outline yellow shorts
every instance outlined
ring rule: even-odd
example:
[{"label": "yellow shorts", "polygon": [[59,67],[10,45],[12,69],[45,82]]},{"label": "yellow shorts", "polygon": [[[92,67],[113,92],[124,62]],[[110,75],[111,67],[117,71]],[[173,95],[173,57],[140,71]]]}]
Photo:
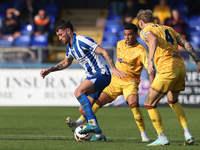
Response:
[{"label": "yellow shorts", "polygon": [[172,70],[172,71],[162,74],[157,74],[157,75],[154,80],[151,86],[151,88],[152,88],[159,92],[163,93],[167,93],[168,91],[177,92],[181,91],[185,89],[185,83],[186,71],[185,67],[181,67],[183,68],[177,68]]},{"label": "yellow shorts", "polygon": [[123,81],[120,79],[116,77],[113,77],[112,75],[111,83],[102,91],[105,93],[110,96],[114,101],[118,96],[123,94],[125,99],[127,99],[128,96],[132,94],[137,94],[138,96],[138,84],[134,82],[127,82]]}]

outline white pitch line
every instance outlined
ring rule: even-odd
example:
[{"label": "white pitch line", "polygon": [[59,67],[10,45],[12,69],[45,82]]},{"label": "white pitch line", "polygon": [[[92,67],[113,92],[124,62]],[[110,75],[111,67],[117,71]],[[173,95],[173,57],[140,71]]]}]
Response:
[{"label": "white pitch line", "polygon": [[[26,138],[71,138],[75,136],[69,136],[55,135],[0,135],[0,138],[13,137],[19,138],[17,137],[21,138],[23,137]],[[138,138],[128,137],[106,137],[106,138],[121,139],[136,139]]]},{"label": "white pitch line", "polygon": [[[69,136],[55,135],[0,135],[0,138],[7,138],[12,137],[14,138],[15,136],[15,139],[20,138],[72,138],[75,136]],[[107,137],[105,138],[111,139],[115,139],[122,140],[120,139],[133,140],[138,140],[136,139],[140,140],[142,138],[138,137],[140,138],[128,137]],[[182,139],[169,139],[172,140],[184,140]]]}]

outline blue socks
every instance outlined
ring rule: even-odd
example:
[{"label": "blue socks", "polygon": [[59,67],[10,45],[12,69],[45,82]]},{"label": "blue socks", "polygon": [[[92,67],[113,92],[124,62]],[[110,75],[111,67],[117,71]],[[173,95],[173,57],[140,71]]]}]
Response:
[{"label": "blue socks", "polygon": [[82,94],[77,98],[81,105],[86,115],[86,118],[84,115],[84,119],[85,117],[87,122],[92,119],[95,119],[96,121],[96,116],[94,114],[92,110],[92,106],[89,100],[85,94]]},{"label": "blue socks", "polygon": [[[83,116],[87,122],[87,123],[95,125],[95,126],[98,125],[96,117],[92,110],[92,106],[89,100],[85,94],[82,94],[77,98],[81,105],[86,115],[83,115]],[[94,134],[97,136],[97,137],[101,135],[102,131],[100,129],[100,132]]]}]

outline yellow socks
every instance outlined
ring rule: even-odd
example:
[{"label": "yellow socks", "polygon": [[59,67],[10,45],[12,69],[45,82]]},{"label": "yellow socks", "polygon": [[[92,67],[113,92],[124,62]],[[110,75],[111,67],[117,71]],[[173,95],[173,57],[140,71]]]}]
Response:
[{"label": "yellow socks", "polygon": [[131,109],[133,113],[136,123],[138,127],[141,132],[145,131],[145,127],[144,122],[143,115],[140,109],[140,107],[135,107]]},{"label": "yellow socks", "polygon": [[157,108],[152,108],[154,109],[149,109],[147,110],[149,114],[151,120],[155,129],[156,129],[157,133],[160,134],[164,132],[163,125],[162,124],[162,120],[159,112]]},{"label": "yellow socks", "polygon": [[[96,113],[100,107],[99,108],[99,104],[98,106],[95,102],[92,107],[92,111],[93,111],[95,115]],[[85,119],[82,114],[79,118],[80,119],[84,122],[85,122]]]},{"label": "yellow socks", "polygon": [[173,104],[169,103],[171,104],[169,104],[170,106],[174,111],[176,115],[176,116],[178,119],[183,128],[184,129],[188,127],[187,122],[184,111],[181,105],[177,102]]}]

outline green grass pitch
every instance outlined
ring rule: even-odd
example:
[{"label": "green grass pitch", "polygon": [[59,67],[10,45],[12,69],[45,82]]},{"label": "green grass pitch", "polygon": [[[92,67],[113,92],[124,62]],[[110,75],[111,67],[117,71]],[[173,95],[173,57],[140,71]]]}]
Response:
[{"label": "green grass pitch", "polygon": [[[158,107],[161,114],[165,131],[171,143],[170,146],[147,147],[146,144],[141,142],[140,133],[133,118],[132,112],[129,107],[108,107],[102,108],[98,111],[97,116],[100,127],[107,138],[107,142],[76,142],[72,133],[65,123],[66,117],[70,116],[74,119],[78,118],[80,114],[77,107],[0,107],[0,150],[91,150],[130,150],[128,149],[137,150],[200,150],[199,141],[200,143],[200,108],[184,108],[186,114],[190,129],[196,141],[195,145],[189,146],[183,146],[184,138],[182,128],[177,120],[173,111],[170,107]],[[146,129],[151,142],[157,138],[156,130],[153,127],[146,110],[142,106],[142,110],[145,120]]]}]

